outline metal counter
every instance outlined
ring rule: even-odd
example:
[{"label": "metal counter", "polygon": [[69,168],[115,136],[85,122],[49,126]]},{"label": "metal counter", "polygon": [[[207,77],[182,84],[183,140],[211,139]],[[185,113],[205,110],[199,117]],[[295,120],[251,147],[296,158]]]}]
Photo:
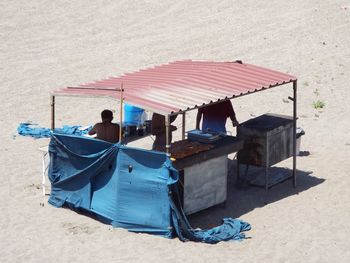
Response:
[{"label": "metal counter", "polygon": [[174,167],[180,172],[180,190],[182,198],[183,207],[186,214],[191,214],[218,204],[224,203],[227,198],[227,184],[228,162],[227,155],[231,153],[236,152],[243,147],[243,140],[238,139],[237,137],[227,136],[212,144],[214,148],[177,160],[173,162]]}]

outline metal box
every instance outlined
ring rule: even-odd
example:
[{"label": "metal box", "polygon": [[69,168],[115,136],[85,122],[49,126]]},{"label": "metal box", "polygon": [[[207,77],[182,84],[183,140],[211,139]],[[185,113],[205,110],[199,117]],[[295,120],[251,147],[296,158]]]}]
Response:
[{"label": "metal box", "polygon": [[265,114],[242,123],[237,129],[237,137],[244,140],[244,148],[238,152],[238,162],[241,164],[246,164],[267,167],[271,166],[292,156],[293,154],[293,118],[288,116],[273,114]]},{"label": "metal box", "polygon": [[228,165],[227,163],[228,157],[226,155],[208,160],[191,166],[184,169],[184,177],[183,182],[184,186],[183,191],[183,206],[186,214],[191,214],[210,207],[225,202],[227,197],[227,179]]}]

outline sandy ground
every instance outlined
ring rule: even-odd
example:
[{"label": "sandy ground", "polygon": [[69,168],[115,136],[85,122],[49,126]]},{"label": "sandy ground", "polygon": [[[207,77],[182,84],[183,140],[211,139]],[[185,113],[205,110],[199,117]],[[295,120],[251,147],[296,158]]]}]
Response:
[{"label": "sandy ground", "polygon": [[[51,1],[13,1],[1,0],[0,5],[0,76],[1,80],[0,93],[0,180],[0,262],[234,262],[350,262],[350,181],[349,177],[350,135],[350,93],[349,83],[350,61],[350,1],[329,0],[259,1],[248,0],[226,1]],[[57,209],[47,204],[48,197],[42,197],[40,188],[41,157],[37,149],[48,141],[13,136],[19,123],[30,120],[44,126],[49,127],[49,92],[57,88],[103,78],[178,59],[193,59],[225,61],[241,60],[296,75],[299,79],[298,108],[298,125],[304,128],[307,134],[302,138],[302,150],[310,155],[298,158],[298,188],[292,189],[290,180],[266,192],[262,189],[237,190],[234,186],[234,173],[231,169],[229,183],[230,194],[227,207],[209,209],[190,218],[194,227],[204,227],[219,224],[222,217],[238,217],[252,223],[253,229],[247,234],[251,238],[241,242],[227,242],[211,245],[167,239],[144,234],[130,233],[122,229],[117,229],[66,209]],[[266,112],[292,114],[292,104],[285,101],[292,93],[292,87],[285,86],[233,100],[239,121],[243,121]],[[98,121],[101,108],[117,108],[114,102],[102,99],[98,101],[58,98],[57,103],[58,126],[65,124],[90,124]],[[317,100],[325,102],[325,107],[319,111],[311,105]],[[193,114],[187,119],[188,127],[193,126]]]}]

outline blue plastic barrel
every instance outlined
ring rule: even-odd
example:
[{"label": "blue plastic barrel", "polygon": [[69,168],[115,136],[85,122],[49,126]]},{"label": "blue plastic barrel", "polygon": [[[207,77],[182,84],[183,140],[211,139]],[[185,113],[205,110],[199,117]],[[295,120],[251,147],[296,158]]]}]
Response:
[{"label": "blue plastic barrel", "polygon": [[142,125],[142,115],[144,111],[144,109],[133,106],[128,104],[124,104],[124,123],[127,125],[136,125],[134,126]]}]

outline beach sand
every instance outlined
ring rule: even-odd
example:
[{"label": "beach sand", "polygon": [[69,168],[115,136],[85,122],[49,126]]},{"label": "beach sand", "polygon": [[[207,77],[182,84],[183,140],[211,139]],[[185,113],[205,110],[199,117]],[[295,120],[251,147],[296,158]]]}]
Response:
[{"label": "beach sand", "polygon": [[[350,256],[350,161],[350,90],[349,86],[350,58],[350,1],[324,1],[286,0],[256,1],[251,0],[227,1],[125,1],[4,1],[0,1],[0,79],[0,180],[0,262],[317,262],[350,262]],[[213,245],[167,239],[150,235],[130,233],[123,229],[117,229],[67,209],[57,209],[47,204],[48,196],[43,197],[40,187],[41,179],[41,153],[36,149],[48,143],[47,139],[34,140],[30,138],[15,136],[18,123],[30,120],[44,127],[50,127],[49,93],[55,89],[117,75],[160,64],[181,59],[226,61],[240,60],[298,76],[298,125],[306,131],[301,143],[302,156],[297,158],[298,186],[294,189],[291,181],[287,181],[266,192],[258,187],[239,191],[234,185],[234,161],[230,162],[232,167],[229,177],[229,197],[226,208],[215,207],[190,217],[193,227],[208,227],[220,224],[223,217],[241,218],[252,224],[252,230],[246,233],[250,238],[241,242],[223,242]],[[292,104],[285,99],[293,94],[291,84],[232,100],[240,122],[267,112],[292,115]],[[118,103],[105,99],[96,100],[69,98],[57,98],[57,125],[87,125],[99,121],[99,113],[105,108],[118,108]],[[314,109],[313,102],[319,100],[325,102],[324,109]],[[187,119],[188,128],[194,127],[194,111]],[[150,138],[145,144],[152,144]]]}]

